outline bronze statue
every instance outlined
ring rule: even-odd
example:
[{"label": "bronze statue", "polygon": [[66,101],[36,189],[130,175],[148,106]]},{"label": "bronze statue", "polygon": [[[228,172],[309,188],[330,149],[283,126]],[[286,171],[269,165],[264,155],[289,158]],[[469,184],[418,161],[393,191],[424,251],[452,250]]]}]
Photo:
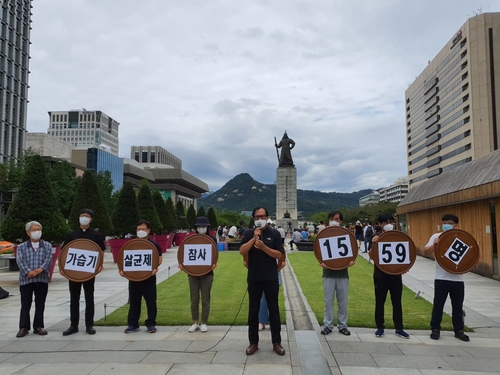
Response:
[{"label": "bronze statue", "polygon": [[281,148],[281,155],[278,156],[279,166],[294,166],[293,159],[292,160],[291,150],[295,147],[295,143],[292,139],[288,138],[286,131],[285,132],[282,139],[278,145],[276,142],[276,136],[275,139],[275,145],[277,153],[278,153],[278,148]]}]

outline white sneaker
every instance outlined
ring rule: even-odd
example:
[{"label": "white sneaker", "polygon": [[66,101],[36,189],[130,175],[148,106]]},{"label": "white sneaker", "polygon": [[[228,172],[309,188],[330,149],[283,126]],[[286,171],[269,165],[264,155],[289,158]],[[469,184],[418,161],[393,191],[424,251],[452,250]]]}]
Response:
[{"label": "white sneaker", "polygon": [[199,329],[199,325],[196,323],[194,323],[188,330],[188,332],[192,333],[193,332],[197,331]]},{"label": "white sneaker", "polygon": [[203,323],[202,323],[200,327],[200,331],[203,333],[208,331],[207,325]]}]

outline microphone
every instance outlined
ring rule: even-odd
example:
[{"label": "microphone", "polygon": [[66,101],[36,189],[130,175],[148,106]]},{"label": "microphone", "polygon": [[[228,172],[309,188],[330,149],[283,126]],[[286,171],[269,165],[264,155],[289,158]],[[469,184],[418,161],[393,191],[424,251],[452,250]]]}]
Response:
[{"label": "microphone", "polygon": [[[261,222],[259,221],[256,223],[255,224],[256,228],[261,228],[262,226]],[[261,240],[261,235],[259,235],[259,240]]]}]

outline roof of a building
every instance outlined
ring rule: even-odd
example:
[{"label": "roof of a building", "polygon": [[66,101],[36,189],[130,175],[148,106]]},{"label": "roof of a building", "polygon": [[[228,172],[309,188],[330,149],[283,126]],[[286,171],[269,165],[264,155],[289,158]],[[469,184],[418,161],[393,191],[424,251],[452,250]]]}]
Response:
[{"label": "roof of a building", "polygon": [[[399,205],[399,207],[427,200],[449,194],[476,187],[497,181],[500,181],[500,150],[497,150],[485,156],[432,178],[413,188],[409,192]],[[500,194],[500,192],[491,192],[495,195]],[[476,197],[479,198],[487,198],[485,197]]]}]

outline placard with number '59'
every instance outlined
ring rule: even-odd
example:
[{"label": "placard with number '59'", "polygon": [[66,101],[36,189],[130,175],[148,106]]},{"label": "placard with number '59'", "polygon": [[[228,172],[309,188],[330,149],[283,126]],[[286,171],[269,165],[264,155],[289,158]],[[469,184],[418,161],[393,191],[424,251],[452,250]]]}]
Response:
[{"label": "placard with number '59'", "polygon": [[465,243],[458,238],[455,238],[451,245],[448,249],[445,254],[445,257],[452,261],[454,264],[458,265],[464,257],[469,249],[470,247]]},{"label": "placard with number '59'", "polygon": [[402,242],[378,242],[378,250],[379,264],[391,265],[392,264],[410,264],[410,257],[409,242],[404,241]]},{"label": "placard with number '59'", "polygon": [[340,236],[337,236],[322,238],[319,242],[322,258],[324,260],[337,259],[349,257],[352,257],[353,255],[351,244],[348,235],[344,235]]}]

